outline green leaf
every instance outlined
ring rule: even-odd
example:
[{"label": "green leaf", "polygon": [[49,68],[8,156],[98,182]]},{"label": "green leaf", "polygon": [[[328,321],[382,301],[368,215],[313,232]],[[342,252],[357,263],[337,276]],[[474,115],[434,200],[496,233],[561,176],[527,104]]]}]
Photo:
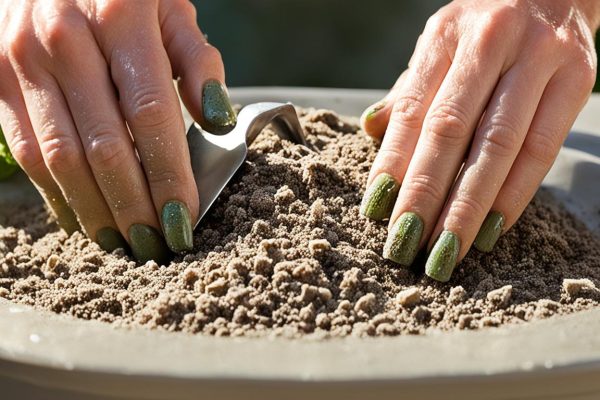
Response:
[{"label": "green leaf", "polygon": [[0,180],[5,180],[12,176],[18,169],[18,165],[11,153],[6,142],[4,135],[0,126]]}]

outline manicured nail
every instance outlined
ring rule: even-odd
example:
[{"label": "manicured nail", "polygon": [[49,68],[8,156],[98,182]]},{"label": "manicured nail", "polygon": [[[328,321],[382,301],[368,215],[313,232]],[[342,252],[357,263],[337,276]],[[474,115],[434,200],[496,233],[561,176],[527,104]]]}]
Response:
[{"label": "manicured nail", "polygon": [[386,102],[382,100],[376,103],[369,108],[365,116],[365,119],[368,120],[373,119],[376,114],[386,106]]},{"label": "manicured nail", "polygon": [[162,209],[161,222],[166,241],[169,247],[173,252],[180,253],[191,250],[193,246],[193,232],[190,213],[186,205],[178,201],[168,201]]},{"label": "manicured nail", "polygon": [[131,244],[131,249],[134,256],[140,263],[145,263],[148,261],[153,260],[160,264],[166,264],[169,260],[170,252],[164,240],[158,231],[152,227],[141,224],[134,224],[129,228],[128,232]]},{"label": "manicured nail", "polygon": [[504,216],[501,212],[493,211],[488,214],[479,231],[474,242],[474,245],[476,249],[482,252],[488,252],[492,251],[503,230],[504,222]]},{"label": "manicured nail", "polygon": [[460,247],[460,241],[457,235],[449,231],[443,231],[437,240],[426,262],[425,271],[428,276],[440,282],[446,282],[449,280],[456,265],[457,260]]},{"label": "manicured nail", "polygon": [[419,245],[423,231],[424,225],[422,220],[417,214],[410,212],[404,212],[398,219],[392,227],[388,235],[383,251],[383,257],[404,266],[410,266],[413,262],[419,250]]},{"label": "manicured nail", "polygon": [[77,231],[81,231],[82,229],[80,225],[76,215],[73,211],[69,206],[65,204],[66,205],[60,205],[54,209],[59,226],[69,235],[71,235]]},{"label": "manicured nail", "polygon": [[390,175],[386,173],[380,173],[375,179],[366,191],[362,200],[360,209],[360,213],[368,218],[375,220],[382,220],[390,217],[398,192],[400,188],[400,184]]},{"label": "manicured nail", "polygon": [[210,133],[221,134],[227,133],[235,127],[237,119],[236,113],[233,109],[228,95],[223,85],[218,80],[209,80],[204,84],[202,106],[203,106],[204,126]]},{"label": "manicured nail", "polygon": [[110,227],[105,227],[96,232],[96,240],[99,246],[104,250],[109,253],[119,248],[128,249],[128,245],[121,233],[114,229]]}]

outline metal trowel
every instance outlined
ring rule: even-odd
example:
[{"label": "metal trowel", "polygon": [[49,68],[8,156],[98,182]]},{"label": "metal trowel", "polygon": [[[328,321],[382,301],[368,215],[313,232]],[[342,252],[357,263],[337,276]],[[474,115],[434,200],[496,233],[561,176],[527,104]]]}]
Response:
[{"label": "metal trowel", "polygon": [[193,173],[198,190],[200,201],[200,208],[199,217],[194,227],[198,225],[227,184],[244,162],[250,145],[267,124],[271,123],[276,133],[282,138],[309,147],[304,134],[293,104],[266,102],[246,105],[238,115],[236,127],[230,132],[224,135],[216,135],[205,131],[196,123],[192,123],[187,135]]}]

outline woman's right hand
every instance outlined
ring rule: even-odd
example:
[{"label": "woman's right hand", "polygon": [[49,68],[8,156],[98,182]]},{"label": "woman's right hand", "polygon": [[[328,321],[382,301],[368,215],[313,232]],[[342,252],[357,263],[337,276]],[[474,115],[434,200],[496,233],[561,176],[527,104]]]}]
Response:
[{"label": "woman's right hand", "polygon": [[72,1],[58,0],[0,0],[0,123],[14,157],[36,186],[64,229],[69,233],[81,229],[107,251],[129,244],[134,256],[141,262],[153,259],[159,262],[167,262],[170,250],[178,253],[192,249],[192,227],[199,210],[198,195],[191,168],[180,104],[172,80],[178,77],[181,97],[194,118],[211,132],[226,131],[235,125],[235,117],[224,84],[224,70],[219,52],[207,42],[196,24],[195,9],[188,0],[156,0],[152,1],[112,0]]}]

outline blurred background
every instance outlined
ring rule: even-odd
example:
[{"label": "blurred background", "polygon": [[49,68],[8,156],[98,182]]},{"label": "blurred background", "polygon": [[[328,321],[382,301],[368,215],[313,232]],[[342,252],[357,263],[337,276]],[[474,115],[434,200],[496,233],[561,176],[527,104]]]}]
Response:
[{"label": "blurred background", "polygon": [[228,86],[299,86],[365,88],[389,88],[406,67],[415,45],[428,17],[449,1],[442,0],[193,0],[198,12],[198,23],[213,45],[220,49],[224,59]]}]

